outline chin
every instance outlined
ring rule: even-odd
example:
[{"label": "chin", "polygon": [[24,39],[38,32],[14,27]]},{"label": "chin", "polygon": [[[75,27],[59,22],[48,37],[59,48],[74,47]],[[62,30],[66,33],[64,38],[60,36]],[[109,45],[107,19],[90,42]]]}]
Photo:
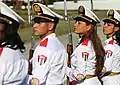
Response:
[{"label": "chin", "polygon": [[78,34],[77,30],[76,32],[75,30],[74,33]]},{"label": "chin", "polygon": [[103,32],[105,36],[106,35],[109,33]]},{"label": "chin", "polygon": [[38,33],[34,33],[34,35],[38,36],[39,34]]}]

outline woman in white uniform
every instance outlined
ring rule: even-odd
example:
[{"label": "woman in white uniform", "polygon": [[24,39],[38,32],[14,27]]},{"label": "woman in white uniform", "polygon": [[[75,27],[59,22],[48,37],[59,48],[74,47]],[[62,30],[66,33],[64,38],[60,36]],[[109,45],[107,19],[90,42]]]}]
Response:
[{"label": "woman in white uniform", "polygon": [[6,5],[4,3],[0,2],[0,85],[25,85],[28,71],[28,62],[25,58],[23,54],[25,49],[24,44],[17,32],[17,31],[21,22],[22,24],[24,21],[23,19],[12,10]]},{"label": "woman in white uniform", "polygon": [[102,78],[103,84],[104,85],[120,85],[120,14],[115,10],[108,10],[107,14],[108,18],[104,19],[103,22],[104,22],[103,31],[107,38],[107,40],[105,42],[105,48],[104,46],[106,53],[105,62],[103,70],[103,73],[105,73]]},{"label": "woman in white uniform", "polygon": [[101,84],[97,76],[99,76],[101,72],[104,62],[105,51],[104,50],[101,41],[98,36],[96,30],[96,25],[99,21],[100,22],[98,18],[93,12],[86,8],[82,6],[80,6],[78,10],[79,15],[76,18],[75,16],[75,21],[76,21],[74,25],[74,32],[80,36],[81,38],[80,43],[74,51],[72,55],[71,56],[71,68],[68,68],[67,73],[70,79],[72,84],[75,85],[101,85]]}]

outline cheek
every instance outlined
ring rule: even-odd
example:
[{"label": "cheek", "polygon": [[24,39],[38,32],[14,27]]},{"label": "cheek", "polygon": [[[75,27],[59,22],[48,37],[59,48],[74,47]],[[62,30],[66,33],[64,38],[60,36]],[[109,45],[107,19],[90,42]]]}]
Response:
[{"label": "cheek", "polygon": [[4,29],[0,27],[0,32],[4,31]]},{"label": "cheek", "polygon": [[109,34],[113,32],[113,29],[109,27],[108,28],[104,28],[103,30],[104,34]]},{"label": "cheek", "polygon": [[0,30],[1,32],[4,31],[5,26],[2,24],[0,24]]},{"label": "cheek", "polygon": [[38,32],[40,34],[45,34],[49,31],[48,30],[46,25],[41,25],[40,27],[39,25]]},{"label": "cheek", "polygon": [[79,26],[77,30],[78,32],[83,33],[85,30],[84,26]]},{"label": "cheek", "polygon": [[109,26],[108,28],[104,28],[104,31],[109,32],[111,31],[111,28]]}]

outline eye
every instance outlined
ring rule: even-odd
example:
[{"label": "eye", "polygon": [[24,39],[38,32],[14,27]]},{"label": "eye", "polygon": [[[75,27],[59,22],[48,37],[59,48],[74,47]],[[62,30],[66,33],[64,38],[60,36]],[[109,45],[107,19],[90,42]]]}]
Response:
[{"label": "eye", "polygon": [[77,21],[74,22],[77,23]]},{"label": "eye", "polygon": [[75,23],[81,24],[81,21],[75,21]]},{"label": "eye", "polygon": [[111,26],[111,23],[107,23],[108,26]]},{"label": "eye", "polygon": [[81,24],[80,20],[79,22],[78,20],[78,24]]},{"label": "eye", "polygon": [[104,25],[111,26],[112,24],[108,22],[104,22]]}]

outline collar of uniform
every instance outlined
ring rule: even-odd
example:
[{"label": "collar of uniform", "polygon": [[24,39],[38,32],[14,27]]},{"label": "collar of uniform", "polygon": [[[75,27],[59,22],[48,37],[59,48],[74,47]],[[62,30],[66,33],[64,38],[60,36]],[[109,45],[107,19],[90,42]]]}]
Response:
[{"label": "collar of uniform", "polygon": [[87,46],[89,41],[89,38],[87,38],[84,40],[83,41],[81,44]]},{"label": "collar of uniform", "polygon": [[111,37],[109,38],[106,40],[105,39],[105,44],[110,44],[108,43],[114,39]]},{"label": "collar of uniform", "polygon": [[55,37],[56,37],[56,34],[54,33],[52,33],[48,35],[41,40],[41,42],[45,40],[46,38]]}]

